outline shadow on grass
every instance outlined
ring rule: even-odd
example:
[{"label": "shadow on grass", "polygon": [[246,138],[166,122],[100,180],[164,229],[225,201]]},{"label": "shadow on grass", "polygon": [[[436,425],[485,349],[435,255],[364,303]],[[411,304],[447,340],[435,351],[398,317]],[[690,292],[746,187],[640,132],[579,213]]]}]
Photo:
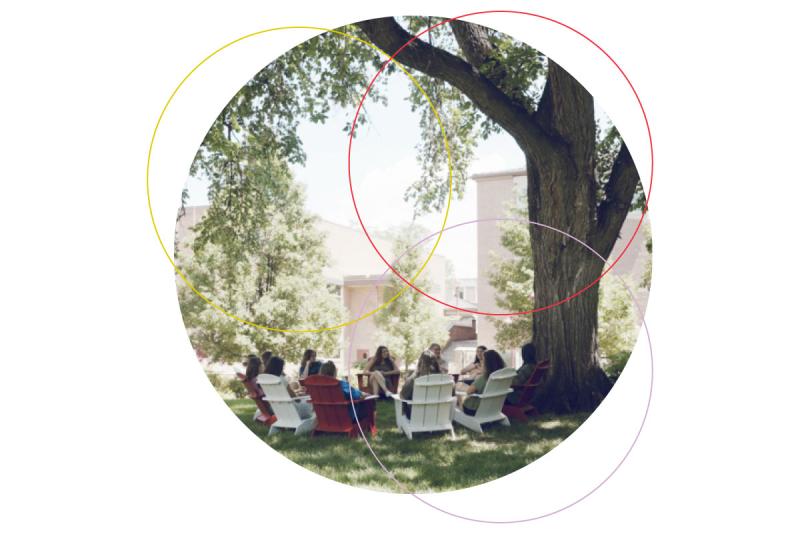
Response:
[{"label": "shadow on grass", "polygon": [[396,428],[393,404],[383,401],[378,403],[377,414],[378,435],[369,442],[379,459],[405,487],[401,487],[389,478],[372,456],[361,438],[354,439],[339,435],[297,436],[286,430],[267,438],[268,429],[251,419],[256,406],[249,400],[225,401],[243,423],[270,446],[301,466],[339,482],[380,491],[425,493],[460,489],[491,481],[522,468],[550,451],[573,432],[588,417],[588,413],[559,416],[545,414],[524,424],[513,422],[509,428],[498,424],[484,425],[484,434],[477,434],[455,424],[456,438],[452,439],[448,433],[415,434],[412,441]]}]

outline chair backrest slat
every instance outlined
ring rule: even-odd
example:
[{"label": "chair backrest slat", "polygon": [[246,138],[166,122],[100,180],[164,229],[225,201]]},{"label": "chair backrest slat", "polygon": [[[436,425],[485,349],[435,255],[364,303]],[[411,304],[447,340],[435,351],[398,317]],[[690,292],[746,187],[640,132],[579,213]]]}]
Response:
[{"label": "chair backrest slat", "polygon": [[279,423],[283,423],[291,425],[299,425],[302,421],[298,413],[295,402],[289,394],[287,389],[279,377],[267,374],[260,374],[257,378],[258,383],[264,392],[264,396],[269,403]]},{"label": "chair backrest slat", "polygon": [[414,405],[411,411],[411,424],[416,427],[437,427],[445,424],[450,421],[453,394],[453,381],[451,375],[433,374],[414,379],[412,400],[427,403]]},{"label": "chair backrest slat", "polygon": [[489,377],[483,392],[475,417],[479,418],[499,413],[501,410],[511,383],[517,372],[512,368],[503,368],[492,373]]},{"label": "chair backrest slat", "polygon": [[318,421],[318,430],[347,427],[352,424],[349,410],[351,403],[350,398],[343,393],[338,379],[323,375],[311,375],[305,381],[305,387],[311,399]]}]

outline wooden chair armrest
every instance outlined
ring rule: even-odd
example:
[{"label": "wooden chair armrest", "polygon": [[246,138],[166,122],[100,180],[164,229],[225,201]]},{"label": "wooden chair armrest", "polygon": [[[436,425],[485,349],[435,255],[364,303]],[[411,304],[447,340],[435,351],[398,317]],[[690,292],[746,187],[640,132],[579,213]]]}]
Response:
[{"label": "wooden chair armrest", "polygon": [[441,404],[445,402],[451,402],[455,400],[455,397],[450,397],[452,398],[442,400],[430,401],[418,401],[399,399],[402,402],[413,406],[426,405],[432,405]]},{"label": "wooden chair armrest", "polygon": [[513,393],[513,389],[507,389],[507,390],[490,394],[489,395],[485,394],[474,394],[470,396],[475,396],[481,398],[481,399],[486,398],[491,398],[508,395],[508,394]]}]

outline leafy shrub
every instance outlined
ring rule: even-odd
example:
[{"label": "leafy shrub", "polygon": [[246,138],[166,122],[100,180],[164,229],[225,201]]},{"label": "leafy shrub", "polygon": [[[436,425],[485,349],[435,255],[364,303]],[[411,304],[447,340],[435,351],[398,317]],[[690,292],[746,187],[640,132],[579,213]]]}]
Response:
[{"label": "leafy shrub", "polygon": [[223,393],[226,389],[226,385],[225,382],[218,374],[207,372],[206,375],[208,379],[211,384],[219,393]]},{"label": "leafy shrub", "polygon": [[237,378],[233,378],[227,382],[226,388],[235,398],[240,399],[247,397],[247,390],[243,382],[242,382]]},{"label": "leafy shrub", "polygon": [[631,353],[630,351],[621,351],[605,358],[604,365],[604,369],[610,380],[615,383],[626,365]]}]

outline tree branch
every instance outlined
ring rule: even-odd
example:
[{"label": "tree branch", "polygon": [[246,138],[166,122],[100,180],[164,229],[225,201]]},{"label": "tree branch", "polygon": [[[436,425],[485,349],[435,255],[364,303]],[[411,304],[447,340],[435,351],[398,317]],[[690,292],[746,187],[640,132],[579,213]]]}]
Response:
[{"label": "tree branch", "polygon": [[601,254],[604,258],[608,258],[618,237],[619,231],[626,217],[634,195],[639,178],[638,172],[625,143],[623,142],[613,165],[609,179],[604,188],[604,198],[599,205],[597,211],[597,226],[590,240],[591,246]]},{"label": "tree branch", "polygon": [[486,27],[457,20],[450,23],[452,32],[460,48],[468,62],[478,70],[487,61],[488,61],[496,49],[489,40]]},{"label": "tree branch", "polygon": [[[541,128],[522,104],[516,101],[500,89],[487,77],[480,73],[474,65],[446,51],[430,45],[417,38],[395,57],[402,64],[449,83],[458,89],[474,103],[479,110],[496,122],[512,136],[523,149],[534,155],[542,154],[542,150],[549,147],[549,141]],[[393,17],[358,22],[358,25],[371,41],[390,55],[394,53],[413,37],[396,22]],[[473,39],[472,44],[467,46],[469,52],[464,55],[478,62],[486,51],[485,45],[482,41]]]}]

